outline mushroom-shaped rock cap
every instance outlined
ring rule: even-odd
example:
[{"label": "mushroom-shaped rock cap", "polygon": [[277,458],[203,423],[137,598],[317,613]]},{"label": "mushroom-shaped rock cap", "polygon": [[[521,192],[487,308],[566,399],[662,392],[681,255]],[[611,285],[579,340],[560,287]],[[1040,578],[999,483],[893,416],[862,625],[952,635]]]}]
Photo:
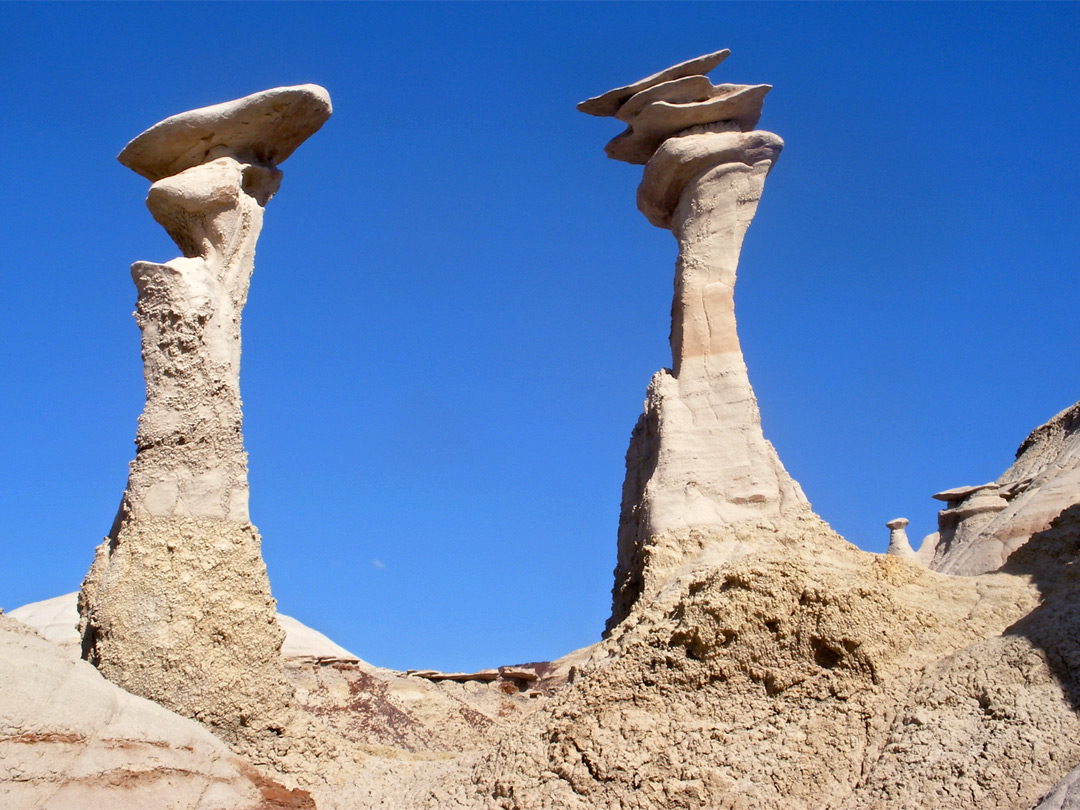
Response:
[{"label": "mushroom-shaped rock cap", "polygon": [[706,74],[712,70],[731,54],[729,49],[719,51],[695,58],[668,68],[653,75],[629,85],[611,90],[599,96],[588,99],[578,104],[577,109],[584,113],[597,116],[614,116],[621,106],[635,94],[661,83],[689,76]]},{"label": "mushroom-shaped rock cap", "polygon": [[263,164],[281,164],[331,116],[332,108],[328,92],[319,85],[307,84],[267,90],[238,99],[174,115],[160,122],[133,139],[118,155],[118,161],[153,182],[171,176],[215,158],[227,155]]},{"label": "mushroom-shaped rock cap", "polygon": [[902,517],[901,518],[897,518],[890,521],[885,524],[887,528],[891,530],[902,529],[909,525],[909,520]]}]

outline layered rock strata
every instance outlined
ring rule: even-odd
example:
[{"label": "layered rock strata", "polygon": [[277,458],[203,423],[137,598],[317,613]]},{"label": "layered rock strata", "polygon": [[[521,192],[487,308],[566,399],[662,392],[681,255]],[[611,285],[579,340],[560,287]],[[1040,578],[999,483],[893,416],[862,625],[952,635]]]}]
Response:
[{"label": "layered rock strata", "polygon": [[974,575],[997,569],[1035,533],[1045,530],[1058,515],[1080,501],[1080,403],[1076,403],[1033,431],[1017,449],[1015,461],[996,481],[981,485],[955,488],[935,494],[934,498],[946,502],[946,509],[939,512],[937,537],[928,538],[934,545],[934,555],[930,565],[934,570],[957,575]]},{"label": "layered rock strata", "polygon": [[83,656],[119,686],[216,727],[227,739],[277,728],[276,714],[287,696],[280,658],[283,630],[278,626],[258,534],[248,514],[247,458],[243,445],[239,381],[241,314],[246,301],[265,205],[277,190],[282,176],[277,166],[322,125],[332,112],[329,97],[322,87],[308,85],[276,89],[168,118],[137,137],[119,155],[120,162],[153,182],[146,202],[151,213],[175,241],[183,255],[166,263],[136,262],[131,271],[138,293],[135,317],[140,329],[147,397],[136,435],[136,452],[121,505],[109,535],[99,547],[78,599]]},{"label": "layered rock strata", "polygon": [[291,789],[261,774],[200,725],[123,690],[103,679],[100,673],[12,618],[0,616],[0,730],[0,805],[9,810],[37,810],[41,808],[109,808],[113,810],[141,810],[152,807],[187,808],[194,810],[312,810],[316,806],[307,791]]},{"label": "layered rock strata", "polygon": [[718,529],[747,521],[778,531],[778,523],[811,515],[805,496],[762,433],[759,411],[741,351],[734,312],[734,289],[741,244],[756,210],[766,179],[784,144],[772,133],[754,130],[769,85],[712,85],[704,75],[729,54],[720,50],[578,104],[579,110],[596,115],[612,115],[628,124],[627,130],[607,144],[608,157],[646,166],[638,192],[638,207],[652,224],[672,231],[678,243],[671,335],[672,367],[656,372],[649,386],[644,411],[633,432],[626,460],[612,611],[608,631],[625,618],[642,593],[657,590],[680,566],[699,559],[714,563],[738,557],[746,548],[716,539]]}]

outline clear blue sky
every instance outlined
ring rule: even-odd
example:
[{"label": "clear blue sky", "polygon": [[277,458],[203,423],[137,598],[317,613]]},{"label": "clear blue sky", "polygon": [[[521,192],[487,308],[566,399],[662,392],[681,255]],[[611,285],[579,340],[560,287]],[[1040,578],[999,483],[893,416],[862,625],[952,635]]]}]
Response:
[{"label": "clear blue sky", "polygon": [[554,657],[597,640],[608,612],[624,452],[652,372],[670,362],[667,340],[675,241],[637,213],[633,197],[642,169],[606,160],[602,150],[618,124],[576,113],[575,102],[699,54],[727,46],[734,55],[711,75],[716,82],[773,83],[760,125],[787,140],[745,244],[736,295],[741,337],[768,435],[822,517],[861,548],[883,551],[889,518],[907,515],[914,540],[936,528],[935,491],[996,478],[1029,430],[1079,398],[1080,4],[312,4],[1,4],[0,15],[2,233],[0,327],[3,544],[0,603],[5,609],[77,589],[122,494],[144,392],[129,264],[178,254],[143,206],[148,183],[113,160],[127,141],[165,116],[275,86],[316,81],[331,91],[335,116],[285,164],[282,191],[269,205],[245,320],[242,379],[255,520],[279,606],[370,661],[390,667],[470,668]]}]

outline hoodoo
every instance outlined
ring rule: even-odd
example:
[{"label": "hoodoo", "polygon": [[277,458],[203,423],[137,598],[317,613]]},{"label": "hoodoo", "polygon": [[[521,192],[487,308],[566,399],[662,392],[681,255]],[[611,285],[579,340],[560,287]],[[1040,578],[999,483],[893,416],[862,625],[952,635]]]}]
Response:
[{"label": "hoodoo", "polygon": [[740,556],[742,544],[731,531],[741,523],[770,524],[811,515],[808,501],[762,433],[758,405],[748,377],[736,329],[734,289],[742,240],[755,214],[764,183],[784,144],[776,134],[755,130],[769,85],[714,85],[704,76],[730,54],[726,49],[675,66],[640,81],[580,103],[578,109],[589,114],[615,117],[629,126],[605,147],[609,158],[646,165],[637,196],[638,207],[652,224],[672,231],[678,243],[671,335],[672,367],[655,373],[627,453],[610,629],[621,621],[643,593],[658,590],[681,566],[701,559],[715,563]]},{"label": "hoodoo", "polygon": [[258,534],[248,514],[247,457],[243,445],[239,380],[241,313],[246,301],[265,206],[283,178],[277,167],[332,114],[328,92],[314,84],[276,89],[170,117],[138,136],[119,155],[120,162],[153,182],[146,205],[184,254],[166,263],[136,262],[131,271],[138,293],[135,317],[142,334],[146,403],[138,424],[135,457],[118,514],[83,584],[79,600],[83,656],[123,688],[230,733],[267,725],[286,693],[279,659],[284,632],[278,626]]}]

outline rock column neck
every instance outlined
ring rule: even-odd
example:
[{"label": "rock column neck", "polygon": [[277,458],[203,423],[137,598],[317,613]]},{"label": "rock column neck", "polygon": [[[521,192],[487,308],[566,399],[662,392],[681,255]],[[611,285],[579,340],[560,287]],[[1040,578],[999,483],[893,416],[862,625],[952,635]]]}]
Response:
[{"label": "rock column neck", "polygon": [[[783,145],[772,133],[754,131],[693,134],[666,139],[647,165],[638,195],[639,207],[654,225],[671,229],[678,242],[671,336],[672,368],[655,374],[628,450],[610,631],[644,595],[657,592],[686,566],[723,563],[756,549],[761,525],[772,524],[778,533],[782,522],[812,514],[805,497],[762,432],[758,406],[745,366],[736,327],[734,291],[741,246],[763,191],[764,181]],[[750,543],[741,534],[756,536]]]},{"label": "rock column neck", "polygon": [[755,214],[770,165],[763,162],[752,168],[741,164],[729,164],[710,169],[687,184],[672,218],[671,229],[680,246],[676,269],[671,331],[672,373],[676,378],[699,377],[733,373],[748,381],[736,327],[734,293],[738,263],[744,236]]}]

